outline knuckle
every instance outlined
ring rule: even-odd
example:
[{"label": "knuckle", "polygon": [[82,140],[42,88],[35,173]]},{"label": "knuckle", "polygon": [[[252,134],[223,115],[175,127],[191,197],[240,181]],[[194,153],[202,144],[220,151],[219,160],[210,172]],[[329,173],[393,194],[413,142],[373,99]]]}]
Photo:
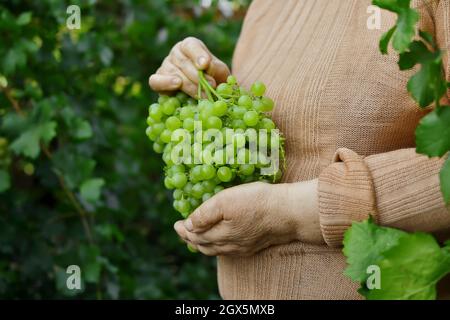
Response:
[{"label": "knuckle", "polygon": [[196,213],[195,214],[191,216],[191,220],[194,227],[202,227],[204,224],[205,222],[204,215],[205,217],[204,208],[200,207],[201,208],[198,208]]},{"label": "knuckle", "polygon": [[182,41],[183,46],[184,45],[187,45],[200,41],[196,38],[191,36],[187,37]]}]

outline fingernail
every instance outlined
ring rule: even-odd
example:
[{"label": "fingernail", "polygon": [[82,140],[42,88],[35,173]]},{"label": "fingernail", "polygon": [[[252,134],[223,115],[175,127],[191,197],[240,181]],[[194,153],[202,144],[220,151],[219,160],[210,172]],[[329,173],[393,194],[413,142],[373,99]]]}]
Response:
[{"label": "fingernail", "polygon": [[185,223],[185,227],[188,231],[192,231],[193,229],[193,225],[191,219],[187,218],[189,219],[186,219],[184,225]]},{"label": "fingernail", "polygon": [[203,67],[207,63],[207,59],[206,58],[202,56],[202,57],[199,58],[198,61],[199,66]]},{"label": "fingernail", "polygon": [[182,82],[181,81],[178,77],[174,77],[173,79],[172,77],[172,82],[174,85],[178,85]]}]

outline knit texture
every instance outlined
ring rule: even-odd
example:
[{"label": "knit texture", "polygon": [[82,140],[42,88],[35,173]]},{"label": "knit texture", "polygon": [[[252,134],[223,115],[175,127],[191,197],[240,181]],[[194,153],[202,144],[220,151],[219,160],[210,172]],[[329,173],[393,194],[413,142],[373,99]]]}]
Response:
[{"label": "knit texture", "polygon": [[[286,170],[283,182],[295,182],[319,178],[319,201],[321,228],[327,247],[297,242],[269,248],[251,257],[218,257],[218,274],[220,293],[224,299],[359,299],[358,285],[342,275],[346,264],[340,248],[344,233],[351,223],[373,216],[377,223],[412,231],[420,230],[450,236],[450,214],[440,194],[438,173],[442,164],[441,160],[428,158],[415,153],[415,129],[419,121],[428,111],[420,110],[406,91],[407,81],[414,71],[400,72],[397,63],[398,58],[391,48],[389,56],[382,56],[378,50],[378,40],[395,22],[395,15],[382,11],[382,30],[371,30],[367,27],[369,0],[254,0],[246,17],[233,61],[233,72],[241,83],[247,87],[257,80],[265,82],[268,88],[267,94],[275,100],[276,108],[272,115],[286,139]],[[421,13],[420,28],[435,35],[441,48],[450,49],[450,0],[417,0],[414,4]],[[447,77],[450,73],[446,55],[445,64]]]}]

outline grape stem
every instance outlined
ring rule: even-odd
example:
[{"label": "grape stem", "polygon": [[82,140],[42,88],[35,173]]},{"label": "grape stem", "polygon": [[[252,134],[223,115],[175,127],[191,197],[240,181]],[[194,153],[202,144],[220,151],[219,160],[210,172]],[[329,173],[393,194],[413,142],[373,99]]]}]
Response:
[{"label": "grape stem", "polygon": [[214,102],[214,98],[212,97],[211,93],[215,95],[216,96],[218,100],[225,100],[223,97],[218,94],[215,90],[209,83],[206,79],[204,75],[203,71],[199,70],[198,72],[199,82],[199,97],[201,97],[201,88],[205,92],[211,102]]}]

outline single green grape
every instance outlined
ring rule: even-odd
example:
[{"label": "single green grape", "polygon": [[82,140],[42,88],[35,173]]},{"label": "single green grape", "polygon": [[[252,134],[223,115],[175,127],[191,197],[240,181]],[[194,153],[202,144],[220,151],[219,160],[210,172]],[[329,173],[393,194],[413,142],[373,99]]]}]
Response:
[{"label": "single green grape", "polygon": [[181,200],[183,196],[183,191],[179,189],[175,189],[177,190],[174,190],[173,194],[173,198],[176,200]]},{"label": "single green grape", "polygon": [[186,194],[190,195],[192,190],[193,184],[192,182],[187,182],[187,183],[183,189],[183,190]]},{"label": "single green grape", "polygon": [[256,111],[250,110],[252,111],[247,111],[244,115],[243,119],[246,125],[252,127],[257,125],[259,120],[258,114]]},{"label": "single green grape", "polygon": [[214,103],[212,110],[214,115],[218,117],[221,117],[227,114],[228,108],[226,102],[219,100]]},{"label": "single green grape", "polygon": [[186,170],[184,165],[182,164],[177,164],[173,166],[170,169],[170,170],[173,174],[178,173],[185,173]]},{"label": "single green grape", "polygon": [[164,182],[165,187],[170,190],[173,189],[174,189],[174,184],[173,186],[172,179],[169,177],[165,177]]},{"label": "single green grape", "polygon": [[272,130],[276,127],[274,123],[271,119],[267,118],[264,118],[260,120],[260,129],[264,129],[270,132]]},{"label": "single green grape", "polygon": [[158,103],[161,105],[165,103],[170,97],[166,95],[160,95],[158,99]]},{"label": "single green grape", "polygon": [[255,96],[259,97],[263,96],[266,90],[265,84],[259,81],[256,81],[251,87],[251,91]]},{"label": "single green grape", "polygon": [[188,179],[187,180],[187,176],[183,173],[176,173],[172,178],[172,183],[175,188],[179,189],[183,188],[186,184]]},{"label": "single green grape", "polygon": [[215,170],[214,166],[213,166],[209,164],[204,164],[203,166],[202,164],[202,169],[201,169],[203,177],[203,180],[207,180],[212,179],[214,178],[216,174],[216,170]]},{"label": "single green grape", "polygon": [[232,95],[233,91],[232,87],[226,83],[222,83],[217,86],[216,91],[219,95]]},{"label": "single green grape", "polygon": [[213,182],[215,181],[209,180],[205,180],[207,181],[203,181],[202,184],[204,188],[205,192],[211,193],[213,192],[215,187],[216,187],[216,183]]},{"label": "single green grape", "polygon": [[191,118],[188,118],[183,121],[183,128],[189,132],[193,132],[195,128],[195,120]]},{"label": "single green grape", "polygon": [[239,168],[239,173],[245,176],[251,176],[255,171],[255,166],[252,164],[241,164]]},{"label": "single green grape", "polygon": [[153,145],[153,149],[156,153],[161,154],[162,154],[164,150],[164,146],[161,144],[157,142],[154,142]]},{"label": "single green grape", "polygon": [[160,138],[162,142],[166,143],[170,143],[171,141],[172,133],[173,132],[168,129],[166,129],[160,134]]},{"label": "single green grape", "polygon": [[273,110],[274,106],[274,101],[271,99],[267,97],[263,97],[262,96],[261,101],[263,107],[262,111],[265,112],[269,112]]},{"label": "single green grape", "polygon": [[201,199],[204,193],[204,189],[202,184],[200,183],[196,183],[193,187],[191,193],[193,197],[197,199]]},{"label": "single green grape", "polygon": [[226,167],[220,167],[217,172],[217,175],[219,179],[223,182],[228,182],[232,180],[232,172],[230,168]]},{"label": "single green grape", "polygon": [[174,116],[170,116],[166,121],[165,124],[168,130],[174,131],[182,126],[182,122],[181,121],[178,117]]},{"label": "single green grape", "polygon": [[187,217],[188,215],[191,211],[191,206],[189,201],[184,199],[180,200],[178,200],[178,210],[181,214],[182,212],[183,217]]},{"label": "single green grape", "polygon": [[239,98],[238,103],[238,105],[243,107],[247,108],[247,109],[252,107],[253,106],[253,102],[249,95],[243,95]]},{"label": "single green grape", "polygon": [[162,120],[163,114],[161,106],[159,104],[155,103],[156,104],[152,104],[149,108],[149,117],[158,122]]},{"label": "single green grape", "polygon": [[208,118],[206,122],[206,127],[209,129],[221,129],[222,127],[222,122],[220,118],[216,116],[212,116]]},{"label": "single green grape", "polygon": [[156,123],[151,127],[153,127],[152,132],[153,133],[159,137],[162,132],[164,131],[165,127],[166,126],[162,123]]},{"label": "single green grape", "polygon": [[203,179],[202,166],[203,165],[198,165],[191,169],[192,178],[197,181],[201,181]]},{"label": "single green grape", "polygon": [[227,84],[231,86],[235,85],[237,82],[237,80],[235,76],[231,75],[229,76],[228,76],[227,80]]}]

